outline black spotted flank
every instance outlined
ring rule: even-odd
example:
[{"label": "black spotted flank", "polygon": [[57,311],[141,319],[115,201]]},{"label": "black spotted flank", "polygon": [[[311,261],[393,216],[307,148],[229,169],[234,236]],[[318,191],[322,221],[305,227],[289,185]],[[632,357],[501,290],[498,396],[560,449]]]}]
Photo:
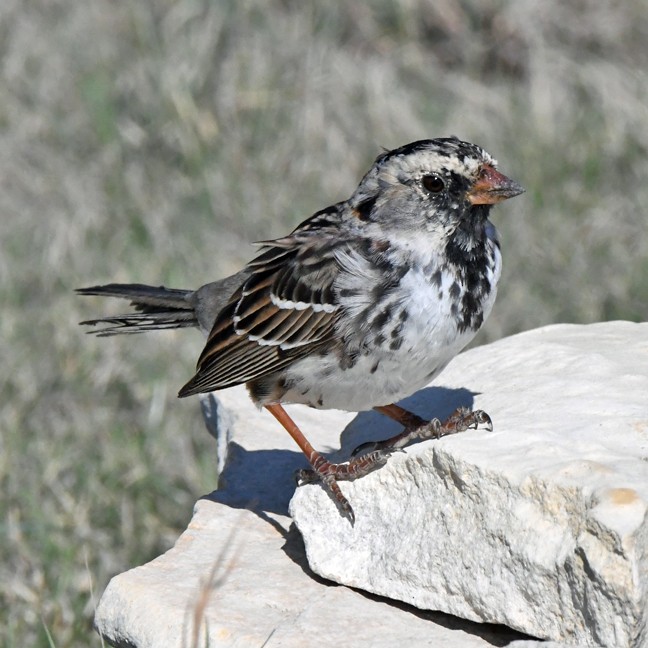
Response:
[{"label": "black spotted flank", "polygon": [[397,323],[392,330],[390,335],[391,339],[390,344],[390,349],[394,351],[398,350],[401,346],[403,342],[403,338],[402,334],[404,323],[408,317],[407,309],[403,309],[400,313],[397,319]]},{"label": "black spotted flank", "polygon": [[388,305],[372,319],[370,326],[373,331],[379,331],[383,329],[383,328],[391,318],[391,305]]}]

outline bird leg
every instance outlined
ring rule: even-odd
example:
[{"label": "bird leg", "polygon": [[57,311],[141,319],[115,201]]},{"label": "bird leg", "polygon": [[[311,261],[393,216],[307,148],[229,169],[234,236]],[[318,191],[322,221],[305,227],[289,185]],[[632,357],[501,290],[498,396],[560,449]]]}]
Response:
[{"label": "bird leg", "polygon": [[345,464],[335,464],[330,462],[314,449],[296,424],[280,404],[264,406],[281,424],[292,437],[305,455],[313,470],[302,469],[297,472],[298,483],[309,483],[320,481],[335,502],[342,515],[354,524],[355,518],[352,507],[340,490],[337,480],[353,480],[363,476],[380,466],[384,464],[391,452],[389,448],[374,450]]},{"label": "bird leg", "polygon": [[389,450],[394,451],[401,449],[413,441],[419,441],[433,438],[437,439],[445,436],[462,432],[469,429],[477,429],[480,425],[484,425],[488,431],[492,431],[492,422],[488,414],[482,410],[472,411],[464,407],[459,407],[443,422],[436,418],[429,421],[425,420],[395,404],[383,406],[377,406],[373,408],[404,426],[404,431],[386,440],[361,444],[352,452],[353,456],[368,449],[373,452]]}]

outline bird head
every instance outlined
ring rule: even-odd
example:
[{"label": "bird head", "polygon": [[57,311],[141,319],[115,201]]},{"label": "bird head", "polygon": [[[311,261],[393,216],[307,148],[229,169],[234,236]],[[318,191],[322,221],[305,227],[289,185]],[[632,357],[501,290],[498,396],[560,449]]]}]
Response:
[{"label": "bird head", "polygon": [[521,194],[525,189],[498,171],[496,160],[481,147],[452,137],[417,141],[381,154],[359,185],[348,203],[364,228],[383,230],[386,234],[402,232],[428,232],[447,235],[456,231],[474,228],[476,233],[482,231],[492,206],[504,200]]}]

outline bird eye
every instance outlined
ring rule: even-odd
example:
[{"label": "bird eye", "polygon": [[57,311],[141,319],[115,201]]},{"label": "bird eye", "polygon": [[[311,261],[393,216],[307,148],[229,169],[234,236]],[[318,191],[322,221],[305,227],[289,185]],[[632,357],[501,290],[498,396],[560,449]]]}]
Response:
[{"label": "bird eye", "polygon": [[424,188],[431,193],[439,193],[444,189],[445,185],[444,181],[439,177],[435,175],[426,175],[422,177],[422,183]]}]

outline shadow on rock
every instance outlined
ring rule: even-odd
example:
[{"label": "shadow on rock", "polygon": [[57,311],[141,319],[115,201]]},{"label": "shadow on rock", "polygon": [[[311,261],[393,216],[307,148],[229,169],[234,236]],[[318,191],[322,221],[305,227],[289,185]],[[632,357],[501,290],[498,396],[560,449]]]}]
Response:
[{"label": "shadow on rock", "polygon": [[[402,407],[418,415],[426,420],[437,418],[442,421],[447,418],[459,407],[473,408],[475,393],[463,388],[453,389],[441,387],[428,387],[397,403]],[[348,459],[354,449],[364,443],[386,439],[399,433],[403,429],[398,423],[375,411],[366,411],[358,414],[342,433],[340,439],[341,450],[336,455],[336,460],[341,461]]]},{"label": "shadow on rock", "polygon": [[[219,479],[219,489],[204,497],[236,508],[246,509],[259,513],[269,513],[288,515],[288,505],[296,487],[295,471],[309,466],[302,452],[276,449],[248,451],[233,440],[229,445],[225,467]],[[358,414],[341,433],[340,439],[341,449],[330,457],[335,461],[346,461],[354,448],[365,442],[381,440],[398,433],[401,428],[397,423],[374,411],[366,411]],[[472,408],[475,394],[465,389],[449,389],[441,387],[427,387],[399,404],[426,419],[434,418],[445,419],[459,406]]]}]

